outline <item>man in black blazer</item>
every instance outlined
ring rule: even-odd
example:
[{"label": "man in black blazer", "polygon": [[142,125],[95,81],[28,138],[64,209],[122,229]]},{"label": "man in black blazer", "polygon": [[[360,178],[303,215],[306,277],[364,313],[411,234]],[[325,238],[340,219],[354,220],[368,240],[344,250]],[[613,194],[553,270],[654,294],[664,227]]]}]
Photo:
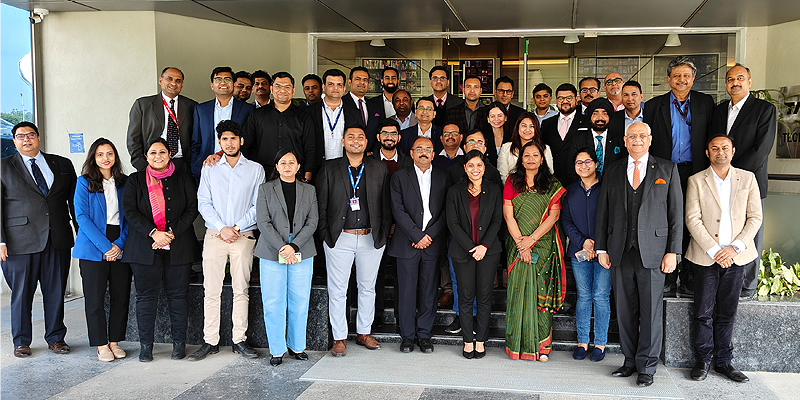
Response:
[{"label": "man in black blazer", "polygon": [[395,114],[395,110],[393,104],[393,95],[398,90],[399,76],[398,69],[388,66],[382,70],[380,82],[383,89],[382,93],[374,97],[367,100],[368,105],[368,109],[370,108],[381,117],[378,121],[384,118],[392,118]]},{"label": "man in black blazer", "polygon": [[377,144],[375,137],[377,133],[377,126],[379,121],[384,118],[384,108],[382,103],[370,102],[366,95],[368,91],[370,78],[368,70],[364,67],[359,66],[351,69],[348,82],[350,90],[342,99],[344,106],[357,116],[356,123],[364,129],[367,136],[368,142],[367,153],[376,150]]},{"label": "man in black blazer", "polygon": [[597,168],[598,173],[602,175],[606,167],[618,160],[627,157],[627,152],[624,142],[624,131],[612,131],[608,129],[611,121],[617,113],[614,112],[612,103],[605,98],[600,97],[592,101],[586,109],[586,117],[589,123],[591,129],[581,132],[585,142],[585,148],[594,149],[598,157],[599,162]]},{"label": "man in black blazer", "polygon": [[417,124],[409,127],[401,131],[401,139],[398,146],[401,152],[407,154],[411,151],[414,141],[419,137],[426,137],[432,140],[434,144],[434,148],[438,154],[443,148],[441,140],[442,127],[435,124],[433,122],[438,114],[435,110],[432,100],[428,98],[422,98],[417,101],[415,112],[418,122]]},{"label": "man in black blazer", "polygon": [[147,165],[144,153],[144,147],[149,140],[155,137],[161,137],[170,142],[174,131],[178,133],[175,149],[170,149],[172,154],[172,160],[176,167],[189,172],[190,168],[194,107],[198,104],[193,100],[179,94],[183,87],[184,75],[178,68],[168,67],[162,71],[158,81],[161,87],[161,92],[155,95],[142,97],[135,101],[130,111],[127,135],[127,145],[132,165],[138,170],[143,170]]},{"label": "man in black blazer", "polygon": [[446,184],[446,172],[432,167],[431,163],[434,157],[433,144],[429,138],[417,138],[413,145],[412,156],[415,166],[398,171],[392,176],[391,185],[392,212],[396,223],[395,232],[389,245],[389,255],[397,258],[399,317],[399,324],[402,341],[400,351],[406,353],[412,351],[415,336],[422,352],[429,353],[433,351],[431,336],[436,312],[437,292],[436,271],[440,257],[446,253],[446,231],[445,209],[446,191],[442,190]]},{"label": "man in black blazer", "polygon": [[358,286],[358,311],[356,321],[357,343],[371,349],[379,349],[380,345],[371,335],[371,326],[374,320],[375,284],[380,262],[389,233],[391,222],[391,208],[388,190],[389,176],[386,166],[380,161],[364,156],[368,140],[361,127],[349,127],[345,132],[342,142],[346,156],[326,162],[317,179],[319,217],[318,234],[322,238],[327,266],[327,278],[329,297],[329,313],[334,342],[332,352],[334,356],[346,356],[346,342],[348,331],[346,316],[346,295],[354,260],[356,267],[356,279]]},{"label": "man in black blazer", "polygon": [[[752,82],[749,69],[739,63],[726,72],[726,89],[731,99],[723,102],[715,108],[711,125],[710,135],[725,133],[733,140],[736,150],[730,165],[754,173],[759,187],[762,204],[767,196],[768,182],[767,167],[769,155],[775,142],[776,128],[776,109],[772,104],[751,95],[749,91]],[[740,299],[751,299],[757,290],[758,262],[745,270],[744,283]],[[759,258],[763,247],[763,222],[754,240]]]},{"label": "man in black blazer", "polygon": [[447,110],[464,104],[464,100],[456,95],[448,92],[450,85],[450,75],[447,67],[441,66],[435,66],[429,72],[429,81],[430,85],[433,90],[433,94],[429,96],[423,97],[423,99],[430,100],[433,105],[436,112],[433,121],[434,126],[442,127],[445,123]]},{"label": "man in black blazer", "polygon": [[663,288],[665,276],[676,268],[676,255],[682,252],[683,218],[683,200],[677,168],[672,162],[656,157],[649,153],[651,138],[650,128],[645,123],[635,122],[627,129],[625,141],[629,157],[609,165],[600,194],[597,212],[595,247],[600,264],[611,271],[619,325],[621,349],[625,357],[624,365],[613,372],[614,376],[627,377],[638,371],[637,384],[642,387],[652,384],[661,351],[663,332]]},{"label": "man in black blazer", "polygon": [[70,265],[70,251],[74,243],[72,228],[77,232],[73,202],[76,177],[74,167],[68,158],[40,152],[40,137],[37,126],[29,122],[22,122],[11,128],[17,153],[0,161],[0,171],[2,178],[2,225],[0,231],[0,259],[4,276],[11,290],[11,322],[15,357],[26,357],[31,355],[32,329],[31,314],[34,295],[40,283],[44,303],[45,338],[50,349],[59,354],[69,353],[70,348],[64,341],[66,331],[63,302]]},{"label": "man in black blazer", "polygon": [[576,107],[578,100],[577,91],[574,85],[567,83],[559,85],[556,91],[556,102],[559,112],[557,116],[546,119],[542,122],[541,131],[543,142],[550,147],[552,153],[554,174],[565,188],[578,179],[574,166],[574,156],[577,149],[585,145],[585,136],[589,130],[584,124],[584,116],[576,111]]}]

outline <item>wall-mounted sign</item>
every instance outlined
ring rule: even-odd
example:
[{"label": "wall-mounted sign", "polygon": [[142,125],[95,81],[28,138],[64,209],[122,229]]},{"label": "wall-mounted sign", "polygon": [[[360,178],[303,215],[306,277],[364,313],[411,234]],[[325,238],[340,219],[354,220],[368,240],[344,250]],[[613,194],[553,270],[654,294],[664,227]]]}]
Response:
[{"label": "wall-mounted sign", "polygon": [[778,115],[779,121],[777,125],[776,146],[776,158],[792,158],[796,159],[800,158],[800,85],[781,87],[780,91],[784,94],[784,103],[787,107],[778,107]]},{"label": "wall-mounted sign", "polygon": [[70,153],[84,153],[84,146],[83,133],[69,133]]}]

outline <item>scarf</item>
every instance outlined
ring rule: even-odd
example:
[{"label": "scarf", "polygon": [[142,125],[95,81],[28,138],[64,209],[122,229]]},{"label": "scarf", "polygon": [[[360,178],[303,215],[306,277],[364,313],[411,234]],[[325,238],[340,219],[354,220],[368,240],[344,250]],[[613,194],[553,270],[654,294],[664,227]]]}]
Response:
[{"label": "scarf", "polygon": [[161,172],[157,172],[148,165],[146,171],[148,194],[153,216],[153,220],[156,225],[157,230],[161,231],[165,231],[166,226],[165,211],[165,199],[163,191],[162,179],[171,176],[175,170],[174,164],[170,161],[167,168]]}]

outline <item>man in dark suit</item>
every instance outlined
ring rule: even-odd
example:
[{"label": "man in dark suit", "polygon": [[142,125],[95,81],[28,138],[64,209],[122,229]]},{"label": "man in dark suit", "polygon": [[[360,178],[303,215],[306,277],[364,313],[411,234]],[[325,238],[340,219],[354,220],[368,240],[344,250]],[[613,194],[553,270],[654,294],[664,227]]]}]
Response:
[{"label": "man in dark suit", "polygon": [[594,149],[598,159],[597,172],[602,176],[606,166],[607,167],[617,160],[625,158],[627,154],[624,142],[624,131],[611,132],[608,128],[612,115],[615,115],[612,103],[604,98],[600,97],[592,101],[587,108],[586,115],[591,129],[581,132],[584,139],[586,148]]},{"label": "man in dark suit", "polygon": [[556,99],[559,115],[543,120],[541,128],[542,138],[545,144],[550,147],[553,157],[553,166],[554,174],[565,187],[578,180],[574,165],[574,156],[577,149],[585,145],[584,138],[589,129],[584,126],[584,116],[576,111],[576,107],[578,99],[576,89],[573,84],[565,83],[559,86],[556,91]]},{"label": "man in dark suit", "polygon": [[39,283],[43,297],[45,328],[45,338],[51,350],[59,354],[69,353],[70,348],[64,341],[67,329],[64,323],[64,297],[70,265],[70,249],[74,243],[70,225],[77,231],[73,202],[76,179],[74,168],[68,158],[40,152],[40,137],[37,126],[29,122],[22,122],[11,128],[17,153],[1,160],[0,165],[2,180],[2,225],[0,231],[0,259],[4,276],[11,290],[11,322],[15,357],[26,357],[31,355],[32,330],[31,315],[34,295]]},{"label": "man in dark suit", "polygon": [[595,77],[584,77],[579,82],[578,88],[579,90],[579,99],[580,101],[576,108],[579,114],[586,115],[586,111],[592,101],[600,96],[600,81]]},{"label": "man in dark suit", "polygon": [[[714,110],[711,126],[710,135],[724,133],[731,137],[737,147],[730,164],[734,167],[753,172],[758,184],[763,209],[763,199],[767,197],[768,180],[767,169],[769,155],[775,142],[776,128],[776,109],[772,104],[751,95],[749,91],[752,83],[749,69],[740,64],[737,64],[726,73],[726,89],[731,99],[723,102]],[[756,262],[745,269],[743,286],[740,299],[744,300],[753,298],[757,289],[758,263]],[[755,237],[755,246],[760,257],[763,247],[763,223]]]},{"label": "man in dark suit", "polygon": [[446,111],[455,107],[463,105],[464,100],[457,96],[448,92],[450,85],[450,77],[448,67],[440,66],[434,66],[429,73],[429,81],[430,85],[433,90],[433,94],[422,99],[430,100],[434,107],[436,115],[433,121],[434,125],[441,127],[446,123]]},{"label": "man in dark suit", "polygon": [[381,162],[365,155],[367,139],[361,127],[351,127],[346,130],[342,142],[346,156],[326,162],[317,179],[319,218],[318,233],[324,241],[324,249],[327,266],[327,277],[329,301],[329,313],[334,342],[332,352],[333,356],[345,356],[348,330],[346,318],[346,295],[354,260],[358,289],[358,311],[356,319],[357,344],[373,349],[380,349],[380,345],[371,335],[371,326],[374,320],[375,284],[380,262],[389,233],[391,222],[391,205],[388,191],[389,175],[386,166]]},{"label": "man in dark suit", "polygon": [[233,96],[233,85],[234,79],[231,67],[217,67],[211,73],[211,88],[215,95],[214,99],[197,105],[194,109],[193,130],[191,148],[191,171],[198,183],[201,170],[206,157],[221,150],[218,143],[215,130],[220,121],[227,120],[232,120],[241,126],[253,110],[255,106],[243,102]]},{"label": "man in dark suit", "polygon": [[375,113],[379,113],[381,117],[379,120],[385,118],[392,118],[395,114],[395,110],[393,104],[393,95],[398,90],[399,76],[397,69],[388,65],[382,70],[380,82],[383,89],[382,93],[374,97],[367,100],[368,106],[368,110],[371,106]]},{"label": "man in dark suit", "polygon": [[446,183],[446,172],[431,166],[434,155],[433,144],[429,138],[417,138],[413,145],[412,157],[415,166],[398,171],[392,176],[391,185],[392,212],[396,223],[395,233],[389,245],[389,255],[397,258],[399,317],[399,324],[402,341],[400,351],[406,353],[412,351],[415,337],[422,352],[429,353],[434,350],[431,340],[431,331],[433,327],[436,311],[436,271],[440,257],[446,253],[446,222],[444,218],[446,191],[441,189]]},{"label": "man in dark suit", "polygon": [[434,119],[437,114],[432,101],[428,98],[422,98],[417,101],[415,112],[418,122],[419,123],[401,131],[401,138],[398,146],[401,152],[408,154],[412,150],[412,146],[415,140],[419,137],[427,137],[433,141],[436,152],[440,152],[443,148],[440,137],[442,132],[441,126],[433,124]]},{"label": "man in dark suit", "polygon": [[613,372],[614,376],[627,377],[638,371],[637,385],[651,386],[661,351],[663,332],[663,288],[665,276],[676,268],[676,256],[682,250],[683,220],[683,200],[677,168],[673,163],[650,154],[651,134],[648,124],[637,122],[629,126],[624,140],[630,156],[608,166],[598,202],[595,245],[600,264],[611,271],[619,325],[621,349],[625,357],[624,365]]},{"label": "man in dark suit", "polygon": [[191,151],[194,107],[198,104],[193,100],[179,94],[183,87],[184,75],[178,68],[168,67],[162,71],[159,81],[162,90],[159,94],[143,97],[136,100],[131,108],[127,133],[127,145],[132,165],[139,171],[143,170],[147,165],[144,153],[145,144],[154,137],[163,137],[169,144],[173,162],[177,168],[184,168],[188,173]]},{"label": "man in dark suit", "polygon": [[349,93],[343,96],[342,99],[345,109],[349,109],[357,116],[356,123],[364,129],[368,139],[367,153],[377,149],[378,146],[374,136],[377,134],[377,126],[379,121],[384,118],[384,108],[382,103],[370,102],[366,97],[369,87],[370,76],[367,69],[363,67],[359,66],[351,69],[348,82],[350,89]]},{"label": "man in dark suit", "polygon": [[483,106],[480,100],[482,92],[481,80],[476,76],[470,75],[465,78],[463,91],[465,98],[463,106],[450,108],[446,112],[445,125],[450,123],[458,125],[460,132],[469,132],[477,128],[482,125],[478,119],[479,111]]}]

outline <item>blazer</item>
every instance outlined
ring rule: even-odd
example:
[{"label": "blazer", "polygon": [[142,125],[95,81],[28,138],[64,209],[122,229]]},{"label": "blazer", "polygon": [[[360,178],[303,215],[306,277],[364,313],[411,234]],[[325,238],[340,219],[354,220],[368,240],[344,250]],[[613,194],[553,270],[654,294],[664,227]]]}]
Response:
[{"label": "blazer", "polygon": [[[687,259],[698,265],[709,266],[715,262],[706,252],[719,244],[718,236],[722,209],[712,167],[688,178],[686,199],[686,222],[691,238],[686,255]],[[731,181],[730,212],[732,227],[732,241],[740,239],[747,248],[733,258],[736,265],[744,265],[760,257],[754,242],[754,238],[762,223],[762,214],[761,199],[757,181],[753,172],[731,167],[729,171]]]},{"label": "blazer", "polygon": [[0,160],[0,169],[2,197],[2,225],[0,231],[0,241],[6,244],[9,255],[38,253],[44,250],[49,238],[55,249],[69,249],[74,245],[70,224],[71,219],[74,230],[78,231],[78,225],[76,221],[73,200],[76,178],[74,167],[69,159],[60,156],[41,152],[55,177],[46,197],[39,189],[27,168],[21,155],[18,153]]},{"label": "blazer", "polygon": [[575,253],[581,250],[586,239],[594,239],[595,235],[595,226],[599,195],[603,180],[599,180],[591,189],[588,196],[580,180],[568,186],[566,195],[562,198],[560,219],[564,230],[567,236],[570,240],[566,255],[573,258]]},{"label": "blazer", "polygon": [[[280,178],[263,183],[259,186],[256,207],[257,223],[260,235],[253,255],[266,260],[277,261],[279,249],[289,242],[289,223],[286,201],[283,192]],[[296,201],[293,219],[292,230],[293,234],[291,243],[296,245],[304,260],[316,256],[316,248],[312,237],[318,226],[318,208],[317,199],[314,187],[298,180],[295,182],[296,188]]]},{"label": "blazer", "polygon": [[[683,220],[683,198],[677,166],[673,162],[655,157],[651,153],[647,163],[647,172],[639,188],[643,191],[638,217],[637,234],[639,245],[639,251],[644,267],[650,269],[659,268],[664,255],[668,253],[682,254]],[[595,229],[595,249],[608,251],[612,265],[620,266],[626,242],[628,218],[627,201],[627,159],[616,162],[608,167],[598,200],[597,217]]]},{"label": "blazer", "polygon": [[574,163],[574,156],[579,147],[583,147],[586,142],[585,134],[590,130],[585,124],[587,120],[580,112],[576,111],[566,135],[563,141],[558,130],[558,124],[561,114],[555,116],[544,120],[541,126],[542,138],[545,144],[551,148],[553,160],[553,170],[554,174],[560,181],[565,188],[579,179],[575,172]]},{"label": "blazer", "polygon": [[[430,255],[442,255],[446,253],[446,237],[447,229],[445,217],[446,183],[446,172],[431,166],[431,187],[429,201],[429,209],[431,216],[426,228],[422,229],[424,212],[421,192],[415,169],[411,167],[395,172],[391,179],[391,194],[392,212],[395,222],[395,231],[388,248],[388,255],[400,258],[410,258],[420,251]],[[427,234],[433,239],[430,246],[423,250],[413,248],[411,243],[416,243]]]},{"label": "blazer", "polygon": [[[410,156],[410,152],[412,149],[413,144],[419,136],[419,131],[418,124],[416,124],[400,131],[401,139],[397,146],[398,149],[405,154]],[[439,154],[444,148],[441,140],[442,128],[434,124],[431,127],[431,141],[433,142],[434,154]]]},{"label": "blazer", "polygon": [[[325,161],[325,130],[324,126],[327,122],[326,118],[323,114],[324,99],[315,104],[302,108],[309,116],[311,124],[313,128],[313,134],[316,151],[316,161],[313,170],[309,171],[316,174],[322,167]],[[350,107],[343,107],[344,128],[352,126],[361,125],[357,122],[360,121],[357,111]],[[377,139],[373,134],[373,140],[377,141]]]},{"label": "blazer", "polygon": [[[468,186],[470,182],[462,181],[449,189],[447,195],[447,207],[446,220],[452,238],[449,248],[449,254],[454,260],[461,261],[471,258],[469,250],[475,247],[472,237],[472,220],[470,212]],[[502,247],[499,242],[498,235],[503,222],[502,207],[502,190],[494,184],[482,184],[481,189],[480,205],[478,215],[478,236],[480,243],[487,247],[486,255],[501,253]]]},{"label": "blazer", "polygon": [[[199,104],[194,108],[191,148],[191,171],[197,180],[200,176],[203,162],[209,155],[213,154],[217,140],[216,126],[214,124],[214,115],[216,98]],[[231,119],[243,127],[250,113],[255,109],[254,105],[243,102],[232,96],[231,101],[233,101]]]},{"label": "blazer", "polygon": [[433,94],[422,98],[421,99],[429,100],[433,103],[436,114],[433,120],[433,124],[440,127],[443,127],[445,123],[447,118],[446,116],[447,110],[451,109],[457,106],[463,106],[464,100],[460,97],[451,93],[447,93],[447,97],[444,102],[443,107],[437,107],[436,100]]},{"label": "blazer", "polygon": [[[197,192],[193,177],[187,172],[180,171],[176,169],[173,175],[162,180],[166,211],[166,230],[172,228],[175,238],[170,245],[170,260],[172,265],[191,264],[200,260],[200,248],[193,227],[193,222],[198,215]],[[124,216],[129,225],[128,238],[122,261],[128,263],[152,265],[155,252],[152,248],[153,239],[147,235],[156,227],[153,219],[146,179],[146,170],[132,174],[127,180],[123,194],[123,206]]]},{"label": "blazer", "polygon": [[767,197],[768,181],[767,165],[770,152],[775,142],[776,130],[776,107],[770,103],[750,95],[742,107],[729,132],[727,132],[727,119],[730,100],[724,101],[714,109],[709,137],[718,133],[727,133],[733,140],[736,151],[730,163],[734,167],[753,172],[757,180],[761,198]]},{"label": "blazer", "polygon": [[342,101],[346,109],[350,109],[352,115],[356,116],[353,120],[355,125],[359,126],[364,130],[368,140],[367,151],[369,152],[374,151],[378,142],[377,140],[378,126],[379,123],[385,113],[382,102],[378,104],[365,96],[363,99],[365,104],[367,116],[366,125],[362,119],[359,108],[349,92],[342,97]]},{"label": "blazer", "polygon": [[[672,130],[670,109],[674,107],[670,102],[670,91],[662,95],[653,98],[645,103],[643,121],[650,126],[652,133],[652,140],[650,151],[652,155],[667,160],[671,160],[672,150]],[[714,107],[714,99],[709,95],[692,90],[690,96],[692,151],[692,174],[696,173],[708,167],[709,161],[705,154],[707,139]]]},{"label": "blazer", "polygon": [[[624,111],[619,112],[615,112],[610,120],[619,120],[618,116],[622,115],[622,130],[616,129],[612,130],[609,121],[609,129],[606,130],[606,142],[603,148],[603,163],[604,169],[618,160],[623,159],[627,159],[628,153],[624,141]],[[586,147],[593,153],[596,147],[595,142],[595,132],[590,128],[578,131],[584,143],[581,144],[579,140],[572,156],[573,158],[579,148]],[[573,171],[574,169],[574,157],[573,160]]]},{"label": "blazer", "polygon": [[[127,143],[132,165],[141,172],[148,164],[144,154],[146,145],[149,140],[156,137],[161,137],[166,123],[162,93],[139,98],[134,103],[129,114],[129,123],[127,133]],[[182,157],[188,162],[191,158],[191,152],[194,108],[198,103],[184,96],[178,95],[178,125]]]},{"label": "blazer", "polygon": [[[105,192],[89,192],[88,181],[84,176],[79,176],[77,180],[74,197],[76,220],[79,226],[72,254],[73,258],[92,261],[103,261],[104,253],[112,249],[112,244],[124,250],[128,229],[128,225],[123,212],[123,199],[124,183],[116,189],[118,202],[120,236],[112,242],[106,237],[107,221],[107,209]],[[127,179],[125,175],[122,179]]]},{"label": "blazer", "polygon": [[[349,209],[350,183],[348,171],[349,165],[349,160],[346,156],[327,161],[320,172],[316,183],[319,214],[318,231],[320,236],[330,248],[334,247],[342,231],[347,213]],[[365,167],[363,179],[366,185],[367,203],[369,208],[370,226],[375,248],[379,249],[386,244],[392,219],[388,186],[389,182],[388,170],[383,162],[365,156],[363,160]]]}]

